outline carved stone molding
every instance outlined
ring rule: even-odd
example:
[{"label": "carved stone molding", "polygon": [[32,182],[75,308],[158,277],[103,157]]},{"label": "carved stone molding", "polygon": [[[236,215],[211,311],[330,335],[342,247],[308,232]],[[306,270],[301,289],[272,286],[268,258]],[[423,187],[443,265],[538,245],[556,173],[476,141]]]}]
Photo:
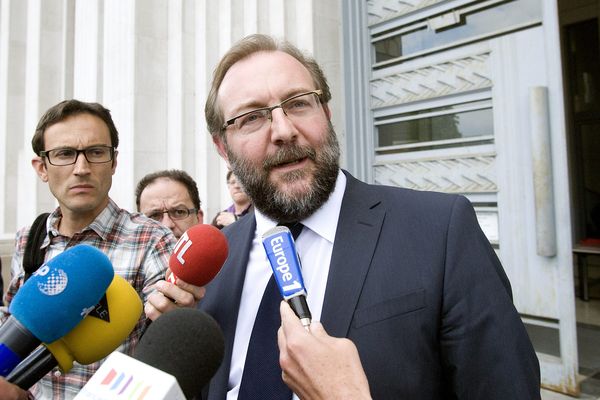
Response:
[{"label": "carved stone molding", "polygon": [[497,192],[496,156],[491,154],[484,155],[472,155],[461,157],[442,159],[415,160],[375,165],[375,183],[403,187],[417,190],[436,191],[450,193],[492,193]]},{"label": "carved stone molding", "polygon": [[376,108],[407,103],[415,101],[429,99],[452,94],[471,91],[492,86],[491,73],[489,63],[489,53],[485,53],[429,66],[411,71],[396,74],[373,80],[371,86],[372,107]]},{"label": "carved stone molding", "polygon": [[444,0],[367,0],[368,20],[369,25],[373,25],[385,21],[389,20],[431,5],[442,1]]}]

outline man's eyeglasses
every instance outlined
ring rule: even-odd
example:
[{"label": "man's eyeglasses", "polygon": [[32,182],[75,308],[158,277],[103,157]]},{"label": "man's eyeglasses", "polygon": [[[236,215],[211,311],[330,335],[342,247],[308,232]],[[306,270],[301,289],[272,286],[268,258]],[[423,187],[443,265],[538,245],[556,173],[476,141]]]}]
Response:
[{"label": "man's eyeglasses", "polygon": [[188,209],[184,208],[177,208],[161,211],[156,211],[146,215],[148,217],[159,222],[163,220],[163,216],[166,212],[171,220],[180,220],[184,219],[197,212],[198,210],[195,208]]},{"label": "man's eyeglasses", "polygon": [[223,131],[232,125],[236,132],[243,134],[249,134],[260,130],[267,125],[267,121],[272,121],[272,111],[277,108],[281,108],[284,114],[291,120],[301,122],[301,120],[311,118],[320,110],[321,106],[320,97],[323,91],[319,90],[316,90],[299,94],[291,97],[283,101],[279,104],[250,111],[237,116],[226,121],[222,127]]},{"label": "man's eyeglasses", "polygon": [[61,148],[57,148],[40,152],[40,156],[47,158],[50,164],[57,166],[65,166],[75,164],[78,158],[80,153],[83,153],[86,159],[90,163],[105,163],[113,160],[115,151],[114,147],[102,145],[98,145],[82,149],[77,149],[65,147]]}]

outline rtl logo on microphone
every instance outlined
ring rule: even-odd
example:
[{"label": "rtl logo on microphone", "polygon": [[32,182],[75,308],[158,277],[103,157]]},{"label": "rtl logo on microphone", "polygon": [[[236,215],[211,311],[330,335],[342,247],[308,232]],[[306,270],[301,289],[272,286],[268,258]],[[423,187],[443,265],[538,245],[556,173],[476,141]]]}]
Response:
[{"label": "rtl logo on microphone", "polygon": [[173,254],[175,254],[178,261],[183,265],[185,264],[184,256],[187,250],[192,246],[193,242],[189,237],[187,231],[180,237],[180,238],[176,244]]},{"label": "rtl logo on microphone", "polygon": [[[184,257],[188,249],[193,245],[193,241],[190,238],[187,231],[183,233],[183,234],[177,242],[172,256],[175,256],[181,267],[185,266],[186,261]],[[173,272],[166,277],[166,280],[169,282],[175,284],[177,283],[177,277]]]}]

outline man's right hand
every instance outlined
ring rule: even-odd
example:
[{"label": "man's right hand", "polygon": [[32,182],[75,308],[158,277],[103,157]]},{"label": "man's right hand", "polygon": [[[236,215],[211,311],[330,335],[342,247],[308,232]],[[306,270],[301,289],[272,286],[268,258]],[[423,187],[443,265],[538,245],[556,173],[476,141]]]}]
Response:
[{"label": "man's right hand", "polygon": [[231,212],[223,211],[218,214],[215,223],[221,226],[227,226],[231,224],[237,220],[236,215]]},{"label": "man's right hand", "polygon": [[[145,313],[148,318],[153,321],[158,318],[162,314],[179,307],[196,308],[198,303],[206,293],[205,287],[197,286],[187,283],[178,278],[176,284],[171,283],[164,280],[160,280],[154,284],[156,291],[149,295],[144,308]],[[168,269],[167,275],[171,273]]]},{"label": "man's right hand", "polygon": [[280,307],[282,325],[278,332],[278,344],[280,351],[280,364],[282,368],[282,377],[284,381],[301,399],[308,400],[355,399],[371,399],[368,382],[360,360],[356,346],[349,339],[333,337],[327,334],[320,322],[313,322],[310,326],[310,332],[305,329],[298,318],[286,302],[282,301]]}]

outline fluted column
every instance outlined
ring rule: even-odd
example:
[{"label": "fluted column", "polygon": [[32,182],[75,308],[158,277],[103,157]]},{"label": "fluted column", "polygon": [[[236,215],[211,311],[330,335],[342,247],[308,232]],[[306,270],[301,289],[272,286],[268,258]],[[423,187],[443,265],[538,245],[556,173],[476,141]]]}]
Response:
[{"label": "fluted column", "polygon": [[67,0],[0,0],[0,238],[13,238],[17,229],[32,222],[39,212],[52,210],[57,204],[46,185],[39,181],[30,164],[33,154],[30,144],[34,129],[43,111],[67,97],[99,102],[110,109],[120,134],[118,165],[110,195],[123,208],[134,210],[134,187],[141,177],[158,169],[182,168],[197,180],[207,221],[231,201],[225,184],[226,166],[215,150],[204,120],[204,105],[214,68],[220,58],[234,42],[251,33],[260,32],[289,40],[314,55],[324,68],[333,91],[333,122],[339,135],[343,136],[341,57],[341,0]]},{"label": "fluted column", "polygon": [[[196,92],[198,102],[200,138],[198,162],[205,163],[205,167],[200,168],[200,174],[206,178],[198,182],[203,186],[201,193],[208,204],[208,215],[211,219],[219,210],[232,202],[225,184],[226,166],[222,161],[217,161],[216,154],[209,137],[205,137],[205,123],[203,114],[204,100],[209,89],[213,70],[221,56],[227,51],[234,42],[251,33],[264,33],[288,40],[304,51],[313,54],[323,68],[332,89],[333,100],[330,104],[333,114],[333,123],[341,140],[344,133],[341,64],[341,4],[339,0],[318,1],[308,0],[285,1],[279,0],[225,0],[219,1],[199,0],[197,4],[201,11],[197,13],[196,28],[202,27],[203,38],[197,35],[198,40],[203,41],[204,49],[196,53],[199,71]],[[204,162],[204,153],[209,161]]]}]

